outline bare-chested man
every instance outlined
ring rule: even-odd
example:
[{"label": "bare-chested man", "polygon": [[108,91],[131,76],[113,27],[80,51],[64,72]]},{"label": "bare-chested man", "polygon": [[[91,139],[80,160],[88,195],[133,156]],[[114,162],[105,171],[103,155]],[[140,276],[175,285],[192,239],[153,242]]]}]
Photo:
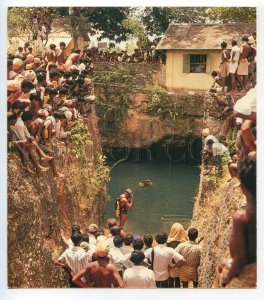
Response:
[{"label": "bare-chested man", "polygon": [[56,54],[55,49],[56,51],[56,45],[54,44],[50,44],[50,48],[47,52],[46,50],[44,58],[46,60],[48,67],[51,64],[56,63]]},{"label": "bare-chested man", "polygon": [[244,36],[242,39],[241,51],[240,55],[238,68],[237,70],[237,74],[243,86],[243,90],[247,89],[246,88],[247,83],[248,79],[248,58],[250,51],[250,47],[247,42],[248,42],[248,37]]},{"label": "bare-chested man", "polygon": [[[81,287],[86,287],[107,288],[116,287],[121,288],[123,287],[123,283],[121,278],[115,266],[109,263],[109,259],[108,254],[110,249],[108,245],[104,242],[99,242],[96,249],[96,253],[97,261],[88,264],[85,269],[84,269],[75,275],[72,280],[73,283]],[[80,279],[85,276],[86,281],[85,283]]]},{"label": "bare-chested man", "polygon": [[120,197],[120,220],[119,227],[122,229],[124,227],[127,217],[127,215],[128,209],[132,208],[134,201],[134,196],[131,189],[127,189],[124,194],[121,194]]},{"label": "bare-chested man", "polygon": [[234,277],[240,274],[247,265],[254,264],[256,261],[256,154],[252,152],[241,161],[238,167],[238,173],[242,191],[246,197],[247,203],[245,207],[236,212],[233,218],[233,226],[229,244],[232,260],[230,268],[227,274],[223,277],[222,282],[223,286],[227,285],[232,279]]},{"label": "bare-chested man", "polygon": [[225,49],[227,48],[227,44],[226,42],[222,42],[221,45],[222,53],[221,51],[220,66],[219,73],[222,79],[222,92],[224,92],[224,90],[226,83],[226,79],[228,71],[228,62],[230,58],[230,54],[229,50]]},{"label": "bare-chested man", "polygon": [[58,69],[62,69],[63,71],[64,67],[64,63],[65,64],[67,59],[66,52],[66,44],[64,42],[60,42],[60,48],[57,54],[57,61]]},{"label": "bare-chested man", "polygon": [[75,64],[79,64],[79,62],[80,54],[81,50],[77,49],[73,51],[74,52],[70,54],[65,64],[65,71],[69,71],[72,65]]}]

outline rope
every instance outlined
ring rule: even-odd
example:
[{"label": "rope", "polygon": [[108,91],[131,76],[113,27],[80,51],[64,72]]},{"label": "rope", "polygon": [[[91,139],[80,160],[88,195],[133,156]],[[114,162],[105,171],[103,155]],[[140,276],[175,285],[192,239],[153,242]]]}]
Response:
[{"label": "rope", "polygon": [[[172,159],[170,159],[169,170],[169,181],[167,193],[167,196],[166,207],[169,201],[170,184],[171,178],[171,173],[172,163]],[[175,133],[175,116],[174,114],[173,130],[173,137]],[[176,102],[175,104],[174,102],[175,110],[176,108]],[[176,95],[176,101],[177,103],[177,93]]]}]

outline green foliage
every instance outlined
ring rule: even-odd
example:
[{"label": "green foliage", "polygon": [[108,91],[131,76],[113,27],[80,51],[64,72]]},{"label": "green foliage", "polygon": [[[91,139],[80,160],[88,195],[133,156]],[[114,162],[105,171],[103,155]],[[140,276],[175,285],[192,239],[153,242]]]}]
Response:
[{"label": "green foliage", "polygon": [[145,112],[153,116],[158,116],[163,119],[168,119],[172,121],[173,121],[177,120],[175,119],[180,116],[180,113],[177,108],[175,104],[169,96],[164,88],[160,86],[156,80],[152,80],[151,84],[147,84],[147,89],[151,90],[152,92],[151,98],[150,101],[145,109]]},{"label": "green foliage", "polygon": [[98,74],[95,70],[93,73],[93,78],[94,84],[99,86],[102,92],[102,94],[98,99],[96,103],[97,107],[97,114],[99,118],[99,123],[101,128],[105,131],[115,132],[118,128],[119,125],[124,119],[127,115],[127,110],[131,102],[130,96],[131,92],[131,86],[136,88],[137,84],[134,76],[130,74],[130,70],[124,66],[120,65],[115,65],[114,69],[99,71]]},{"label": "green foliage", "polygon": [[206,16],[206,7],[188,7],[190,8],[184,7],[147,7],[144,11],[142,18],[143,24],[144,24],[149,35],[156,35],[158,40],[162,34],[166,31],[168,27],[171,22],[180,23],[204,23]]},{"label": "green foliage", "polygon": [[84,123],[78,123],[78,124],[71,128],[72,139],[72,143],[70,144],[72,151],[77,159],[81,159],[86,160],[85,147],[89,142],[88,135],[87,137],[88,130],[87,125]]},{"label": "green foliage", "polygon": [[95,159],[94,161],[96,166],[97,174],[97,181],[99,182],[99,186],[101,186],[107,184],[110,180],[110,168],[107,166],[106,161],[106,157],[103,155],[99,153],[95,153]]},{"label": "green foliage", "polygon": [[130,11],[130,7],[87,7],[82,9],[81,15],[87,18],[91,24],[92,29],[91,34],[96,34],[99,30],[101,33],[99,40],[104,38],[108,38],[117,42],[125,41],[127,32],[122,25],[122,21],[127,18]]},{"label": "green foliage", "polygon": [[150,44],[147,33],[145,29],[145,28],[140,20],[133,18],[128,18],[122,21],[122,25],[129,33],[126,34],[128,39],[129,39],[137,38],[137,46],[143,48],[145,48],[149,46]]},{"label": "green foliage", "polygon": [[10,7],[8,10],[7,18],[8,24],[9,36],[13,36],[17,37],[21,34],[28,34],[29,38],[29,40],[32,38],[33,34],[33,28],[32,24],[33,20],[33,17],[37,11],[41,10],[49,20],[51,22],[55,19],[59,17],[60,13],[58,9],[57,8],[45,7],[40,8],[36,7]]},{"label": "green foliage", "polygon": [[208,9],[207,13],[210,20],[219,22],[224,23],[255,23],[256,21],[256,8],[254,7],[214,7]]},{"label": "green foliage", "polygon": [[101,100],[97,101],[97,114],[99,118],[100,125],[102,126],[104,130],[115,132],[118,128],[119,125],[124,119],[127,115],[127,110],[130,103],[131,102],[128,95],[124,94],[123,94],[121,95],[120,95],[117,102],[105,101]]},{"label": "green foliage", "polygon": [[146,108],[146,112],[151,115],[154,116],[158,116],[162,118],[163,119],[168,119],[174,121],[175,121],[179,114],[178,115],[177,109],[173,102],[171,100],[166,94],[159,92],[155,91],[157,92],[154,92],[149,103],[148,104]]}]

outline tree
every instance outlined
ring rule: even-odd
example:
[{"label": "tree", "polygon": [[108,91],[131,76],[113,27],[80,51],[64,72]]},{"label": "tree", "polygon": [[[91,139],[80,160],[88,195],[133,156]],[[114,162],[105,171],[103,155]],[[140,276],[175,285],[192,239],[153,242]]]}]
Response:
[{"label": "tree", "polygon": [[210,20],[223,23],[255,23],[256,21],[256,8],[252,7],[216,7],[212,8],[209,8],[207,11],[208,16]]},{"label": "tree", "polygon": [[122,25],[124,28],[124,29],[128,31],[127,36],[128,40],[130,38],[137,38],[137,46],[143,48],[148,47],[150,43],[148,37],[147,33],[145,29],[145,28],[140,20],[133,18],[128,18],[122,21]]},{"label": "tree", "polygon": [[7,17],[9,34],[13,36],[18,36],[22,33],[26,34],[30,36],[33,35],[34,28],[32,27],[33,18],[36,14],[37,11],[41,11],[49,20],[51,22],[59,17],[63,11],[63,8],[57,9],[59,8],[54,8],[46,7],[42,8],[30,7],[12,7],[8,8],[8,15]]},{"label": "tree", "polygon": [[168,27],[171,22],[182,23],[204,23],[206,18],[206,7],[189,7],[191,8],[183,7],[147,7],[144,11],[142,18],[143,24],[144,24],[149,35],[156,35],[158,40],[162,34],[164,34]]},{"label": "tree", "polygon": [[126,34],[127,32],[122,25],[122,21],[127,18],[130,11],[129,7],[69,7],[51,7],[39,8],[29,7],[25,8],[21,7],[13,7],[8,9],[8,22],[9,36],[18,36],[22,34],[27,34],[30,40],[33,36],[34,32],[32,24],[33,17],[38,9],[45,13],[45,15],[50,17],[56,28],[60,31],[67,31],[72,34],[74,41],[74,47],[78,47],[77,42],[78,36],[82,36],[85,40],[89,40],[88,34],[95,34],[100,33],[99,40],[103,38],[108,38],[117,42],[119,42],[126,39]]},{"label": "tree", "polygon": [[126,40],[126,34],[129,32],[122,25],[122,21],[126,19],[130,12],[130,7],[87,7],[89,8],[84,8],[82,12],[83,16],[87,17],[91,25],[91,29],[90,34],[94,34],[100,32],[99,40],[104,38],[108,38],[116,42],[120,42]]}]

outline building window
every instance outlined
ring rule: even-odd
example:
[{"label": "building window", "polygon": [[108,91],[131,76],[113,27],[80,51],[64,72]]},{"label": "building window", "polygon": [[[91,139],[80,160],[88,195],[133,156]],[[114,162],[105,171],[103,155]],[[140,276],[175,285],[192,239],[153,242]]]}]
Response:
[{"label": "building window", "polygon": [[206,55],[190,55],[190,73],[206,73]]},{"label": "building window", "polygon": [[183,73],[209,73],[210,71],[210,55],[184,54],[183,55]]}]

